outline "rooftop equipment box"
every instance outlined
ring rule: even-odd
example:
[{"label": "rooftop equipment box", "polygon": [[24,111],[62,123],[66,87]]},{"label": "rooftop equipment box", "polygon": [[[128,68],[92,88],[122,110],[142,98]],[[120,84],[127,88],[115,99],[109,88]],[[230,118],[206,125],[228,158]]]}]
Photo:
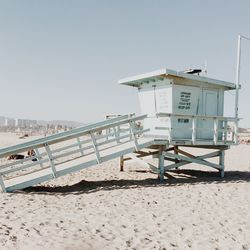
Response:
[{"label": "rooftop equipment box", "polygon": [[[119,83],[139,88],[138,89],[139,100],[142,114],[148,114],[148,118],[144,119],[144,128],[150,128],[148,134],[158,138],[169,138],[171,133],[171,140],[192,140],[192,116],[198,117],[196,126],[197,130],[196,135],[196,140],[212,140],[214,135],[214,123],[212,117],[223,116],[224,98],[224,91],[235,89],[235,84],[200,76],[166,69],[165,69],[120,80]],[[159,113],[169,114],[169,117],[158,117]],[[222,128],[223,124],[219,121],[218,129]],[[218,141],[223,134],[218,133]],[[210,119],[205,119],[206,116]]]}]

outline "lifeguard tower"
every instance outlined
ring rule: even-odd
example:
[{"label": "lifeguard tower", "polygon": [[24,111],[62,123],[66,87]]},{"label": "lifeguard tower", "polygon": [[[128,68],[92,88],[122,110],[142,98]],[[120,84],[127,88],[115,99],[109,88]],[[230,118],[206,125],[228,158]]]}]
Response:
[{"label": "lifeguard tower", "polygon": [[[138,92],[142,115],[137,116],[133,114],[125,115],[108,115],[106,120],[97,123],[41,138],[20,144],[0,149],[0,187],[3,192],[10,192],[31,186],[102,163],[109,160],[120,157],[120,170],[123,171],[124,161],[132,159],[150,168],[157,173],[159,178],[163,180],[165,172],[173,168],[177,168],[190,163],[205,165],[219,170],[221,177],[224,177],[224,152],[233,144],[237,144],[237,131],[238,121],[237,116],[232,118],[223,116],[224,92],[230,90],[238,89],[235,84],[187,73],[164,69],[153,72],[120,80],[119,83],[137,88]],[[204,155],[196,156],[184,150],[187,147],[207,148],[215,150]],[[158,158],[158,166],[154,166],[143,157],[149,157]],[[206,159],[218,157],[218,163],[211,162]],[[30,155],[26,155],[29,150],[36,153]],[[20,153],[24,157],[15,159]]]},{"label": "lifeguard tower", "polygon": [[[234,117],[223,117],[224,101],[224,92],[230,90],[236,89],[236,84],[192,74],[200,71],[196,70],[186,72],[179,72],[168,69],[163,69],[152,72],[123,79],[118,82],[121,84],[137,88],[141,110],[141,113],[149,115],[144,120],[144,129],[150,129],[143,135],[154,138],[154,148],[159,148],[159,163],[158,170],[159,176],[162,180],[164,172],[170,169],[179,167],[189,163],[195,163],[209,166],[218,169],[222,178],[224,175],[224,152],[231,144],[237,144],[237,124],[238,119]],[[180,146],[185,147],[197,147],[204,148],[215,149],[218,151],[201,156],[195,156],[179,149]],[[219,164],[209,162],[205,159],[219,156]],[[169,160],[175,163],[168,166],[164,166],[164,160]]]}]

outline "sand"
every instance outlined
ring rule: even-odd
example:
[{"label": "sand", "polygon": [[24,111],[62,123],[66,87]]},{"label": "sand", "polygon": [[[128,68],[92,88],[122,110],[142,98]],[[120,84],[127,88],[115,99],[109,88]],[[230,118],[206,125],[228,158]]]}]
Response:
[{"label": "sand", "polygon": [[[239,145],[226,152],[226,171],[224,179],[219,178],[217,173],[206,167],[199,167],[195,165],[184,166],[182,172],[169,172],[170,178],[161,183],[157,180],[155,175],[137,163],[125,162],[125,172],[119,172],[118,160],[113,160],[77,173],[71,174],[26,190],[15,193],[0,193],[0,249],[161,249],[250,249],[250,145]],[[16,135],[1,133],[0,138],[0,147],[7,146],[27,139],[20,140]]]}]

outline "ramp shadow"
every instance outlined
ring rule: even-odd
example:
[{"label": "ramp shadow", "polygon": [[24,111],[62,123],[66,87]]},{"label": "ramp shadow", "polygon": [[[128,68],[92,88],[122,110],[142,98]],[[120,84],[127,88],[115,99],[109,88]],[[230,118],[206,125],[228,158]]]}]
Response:
[{"label": "ramp shadow", "polygon": [[20,193],[32,194],[32,193],[49,195],[58,194],[62,195],[73,194],[78,195],[84,193],[91,193],[101,191],[107,191],[121,189],[132,189],[144,187],[145,188],[153,188],[165,186],[166,188],[169,186],[187,185],[208,184],[242,183],[246,183],[250,182],[250,172],[246,171],[227,171],[224,178],[220,178],[218,175],[218,172],[208,172],[196,170],[172,170],[167,173],[168,178],[167,178],[162,182],[155,178],[142,179],[138,180],[124,179],[117,180],[89,181],[83,180],[77,183],[72,185],[58,186],[38,186],[30,187],[20,191],[15,192]]}]

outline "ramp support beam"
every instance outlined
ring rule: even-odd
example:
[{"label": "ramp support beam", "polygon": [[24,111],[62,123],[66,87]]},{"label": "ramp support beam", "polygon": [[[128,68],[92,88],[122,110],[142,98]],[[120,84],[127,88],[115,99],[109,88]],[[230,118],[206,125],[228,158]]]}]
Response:
[{"label": "ramp support beam", "polygon": [[165,180],[164,179],[164,163],[165,151],[163,151],[167,148],[165,146],[161,146],[159,149],[158,158],[158,179],[161,181]]},{"label": "ramp support beam", "polygon": [[[219,170],[220,175],[223,179],[224,175],[224,170],[225,152],[226,148],[222,148],[217,151],[209,153],[199,156],[195,156],[182,150],[178,149],[174,150],[174,153],[170,153],[166,152],[165,155],[170,159],[175,159],[179,161],[175,163],[164,167],[164,170],[167,171],[174,168],[176,169],[182,166],[192,163],[203,165],[214,168],[218,170]],[[219,163],[216,164],[206,160],[215,157],[219,157]],[[177,151],[179,154],[175,153]]]},{"label": "ramp support beam", "polygon": [[[131,159],[135,160],[140,163],[144,166],[150,168],[152,172],[157,174],[160,181],[164,181],[164,175],[168,170],[175,169],[179,169],[179,167],[192,163],[203,165],[214,168],[219,171],[221,177],[224,178],[225,158],[225,150],[229,149],[229,147],[221,146],[223,147],[218,147],[213,146],[209,147],[199,147],[201,148],[212,149],[216,149],[216,151],[204,154],[205,155],[196,156],[185,151],[179,148],[180,146],[169,147],[166,145],[154,145],[153,147],[156,151],[150,152],[136,151],[133,155],[131,154],[126,158],[121,158],[123,162],[120,162],[120,166],[123,171],[124,162]],[[158,168],[147,162],[139,158],[146,156],[150,156],[150,155],[154,158],[158,158]],[[218,157],[218,163],[209,162],[208,159]],[[164,165],[164,161],[169,161],[174,163],[169,165]]]}]

